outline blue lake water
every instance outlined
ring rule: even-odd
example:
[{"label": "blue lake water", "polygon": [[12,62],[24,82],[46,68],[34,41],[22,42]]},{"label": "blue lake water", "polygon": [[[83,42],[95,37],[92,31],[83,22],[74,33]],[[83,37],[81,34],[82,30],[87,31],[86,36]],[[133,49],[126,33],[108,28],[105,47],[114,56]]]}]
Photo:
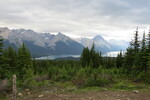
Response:
[{"label": "blue lake water", "polygon": [[[121,52],[119,51],[111,51],[113,52],[108,52],[105,54],[103,54],[103,56],[112,57],[117,57],[117,55]],[[123,55],[125,52],[126,51],[122,51]]]},{"label": "blue lake water", "polygon": [[82,55],[52,55],[48,56],[36,58],[36,60],[48,59],[53,60],[57,58],[59,58],[72,57],[77,58],[81,56]]},{"label": "blue lake water", "polygon": [[[36,58],[36,60],[42,60],[46,59],[53,60],[57,58],[61,58],[70,57],[78,58],[82,55],[52,55],[48,56]],[[110,52],[106,52],[108,53],[101,55],[103,56],[112,57],[116,57],[120,51],[114,51]]]}]

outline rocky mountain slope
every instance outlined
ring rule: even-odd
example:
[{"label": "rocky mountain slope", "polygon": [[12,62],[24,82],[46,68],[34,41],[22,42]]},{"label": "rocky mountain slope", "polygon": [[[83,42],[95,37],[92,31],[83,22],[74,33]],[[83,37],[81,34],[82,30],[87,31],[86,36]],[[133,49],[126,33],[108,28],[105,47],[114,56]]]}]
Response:
[{"label": "rocky mountain slope", "polygon": [[4,39],[5,40],[4,43],[5,48],[9,46],[12,46],[17,49],[22,43],[25,43],[30,50],[32,55],[32,56],[36,57],[52,55],[71,54],[81,54],[82,50],[83,50],[83,46],[79,43],[71,39],[70,37],[66,36],[59,32],[57,35],[53,35],[49,33],[38,33],[34,31],[29,29],[30,30],[20,29],[15,29],[11,30],[5,27],[6,28],[0,28],[0,37],[1,35]]}]

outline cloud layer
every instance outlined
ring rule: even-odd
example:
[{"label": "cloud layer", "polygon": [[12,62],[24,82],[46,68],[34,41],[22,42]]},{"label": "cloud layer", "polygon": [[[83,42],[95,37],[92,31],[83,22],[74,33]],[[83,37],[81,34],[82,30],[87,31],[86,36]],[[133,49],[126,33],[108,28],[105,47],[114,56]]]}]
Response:
[{"label": "cloud layer", "polygon": [[0,25],[2,26],[6,26],[10,28],[25,28],[29,29],[29,28],[39,32],[48,32],[52,33],[61,32],[67,35],[72,36],[92,37],[99,34],[102,35],[108,39],[112,38],[117,39],[129,39],[134,31],[135,27],[138,26],[142,29],[146,28],[146,26],[150,24],[150,19],[149,21],[150,15],[150,1],[148,0],[6,0],[2,1],[2,0],[0,2]]}]

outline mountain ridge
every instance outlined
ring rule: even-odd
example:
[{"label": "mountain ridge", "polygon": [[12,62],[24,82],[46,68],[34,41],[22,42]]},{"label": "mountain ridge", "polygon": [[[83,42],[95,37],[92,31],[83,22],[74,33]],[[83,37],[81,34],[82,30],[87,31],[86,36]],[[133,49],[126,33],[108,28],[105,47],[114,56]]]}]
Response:
[{"label": "mountain ridge", "polygon": [[6,49],[9,45],[13,45],[18,48],[19,48],[20,45],[22,45],[22,43],[25,43],[31,52],[32,56],[37,57],[52,55],[70,54],[81,54],[82,51],[84,47],[79,43],[73,40],[69,37],[59,32],[57,35],[55,35],[48,33],[44,33],[40,34],[32,30],[28,29],[29,30],[21,29],[12,29],[12,30],[4,28],[0,28],[1,33],[0,34],[4,39],[5,41],[3,42],[6,42],[7,40],[7,43],[3,43],[8,45],[4,45]]},{"label": "mountain ridge", "polygon": [[126,48],[127,48],[129,44],[128,41],[120,40],[112,40],[112,39],[108,41],[103,38],[102,36],[98,35],[97,35],[91,39],[87,38],[75,38],[74,40],[80,43],[85,47],[91,48],[94,42],[95,48],[97,51],[102,51],[100,52],[104,53],[112,51],[115,51],[126,50]]},{"label": "mountain ridge", "polygon": [[77,54],[77,55],[81,54],[82,51],[84,47],[88,47],[91,48],[94,42],[95,46],[95,49],[99,52],[105,53],[107,52],[114,51],[125,50],[126,49],[128,45],[126,41],[120,41],[112,40],[108,41],[104,39],[101,35],[97,35],[93,38],[92,39],[86,38],[82,38],[74,39],[69,37],[65,35],[60,32],[57,32],[59,33],[55,35],[50,33],[39,33],[34,31],[30,29],[10,29],[6,27],[2,28],[0,26],[0,35],[5,39],[5,43],[4,44],[5,48],[9,46],[9,45],[15,47],[13,48],[17,48],[23,43],[25,43],[31,52],[32,56],[37,56],[37,57],[53,55],[70,54]]}]

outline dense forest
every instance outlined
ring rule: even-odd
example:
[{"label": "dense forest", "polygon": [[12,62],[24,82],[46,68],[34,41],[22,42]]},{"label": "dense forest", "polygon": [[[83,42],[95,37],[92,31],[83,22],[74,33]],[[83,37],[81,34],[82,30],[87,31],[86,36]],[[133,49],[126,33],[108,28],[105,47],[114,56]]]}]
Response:
[{"label": "dense forest", "polygon": [[79,87],[94,86],[108,86],[117,82],[121,80],[129,80],[135,82],[139,82],[150,83],[149,76],[150,78],[150,32],[148,33],[143,32],[143,36],[140,40],[139,34],[138,27],[132,39],[129,46],[125,52],[120,51],[120,52],[117,57],[102,57],[101,52],[97,52],[94,48],[94,43],[91,49],[87,48],[84,48],[84,49],[81,56],[80,61],[76,61],[70,60],[66,61],[60,60],[62,61],[48,60],[35,60],[35,59],[31,57],[30,52],[24,43],[17,51],[10,47],[4,50],[3,47],[3,40],[1,36],[0,40],[0,78],[1,80],[5,79],[12,80],[12,75],[15,74],[17,75],[17,86],[20,87],[29,88],[33,88],[37,86],[39,86],[40,81],[48,80],[52,82],[64,82],[68,81]]}]

